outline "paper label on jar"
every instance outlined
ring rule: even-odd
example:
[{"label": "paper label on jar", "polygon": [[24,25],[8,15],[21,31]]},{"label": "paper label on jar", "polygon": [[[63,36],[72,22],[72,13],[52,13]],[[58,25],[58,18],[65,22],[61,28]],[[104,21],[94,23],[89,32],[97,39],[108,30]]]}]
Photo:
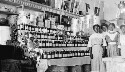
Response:
[{"label": "paper label on jar", "polygon": [[62,54],[59,53],[59,57],[62,57]]}]

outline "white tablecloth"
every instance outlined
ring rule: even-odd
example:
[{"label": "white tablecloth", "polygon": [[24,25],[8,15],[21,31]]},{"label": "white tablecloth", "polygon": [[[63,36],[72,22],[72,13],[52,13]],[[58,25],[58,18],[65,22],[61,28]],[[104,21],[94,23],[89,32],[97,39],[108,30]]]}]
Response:
[{"label": "white tablecloth", "polygon": [[102,60],[103,62],[104,72],[125,72],[125,58],[123,58],[119,56],[115,57],[103,58]]},{"label": "white tablecloth", "polygon": [[[48,63],[50,67],[52,65],[63,66],[73,66],[77,65],[90,64],[91,59],[90,58],[89,56],[85,56],[83,57],[78,57],[68,58],[54,59],[48,59]],[[45,51],[50,51],[57,50],[58,51],[67,50],[71,51],[72,50],[88,50],[88,47],[70,47],[64,48],[66,47],[63,47],[59,48],[41,48]]]},{"label": "white tablecloth", "polygon": [[56,59],[52,59],[48,60],[48,62],[49,66],[53,65],[62,66],[73,66],[77,65],[90,64],[90,60],[91,60],[89,56],[84,56],[86,57],[78,57],[68,58]]}]

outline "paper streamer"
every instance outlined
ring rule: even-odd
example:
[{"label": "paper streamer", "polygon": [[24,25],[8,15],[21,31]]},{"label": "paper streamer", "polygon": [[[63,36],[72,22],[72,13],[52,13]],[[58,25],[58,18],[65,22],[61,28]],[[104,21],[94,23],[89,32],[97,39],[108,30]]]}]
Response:
[{"label": "paper streamer", "polygon": [[6,41],[9,40],[11,40],[11,35],[10,37],[11,32],[10,27],[6,26],[0,26],[0,44],[5,45],[6,45]]},{"label": "paper streamer", "polygon": [[100,25],[100,20],[99,16],[95,16],[94,14],[93,19],[94,22],[93,25],[98,24]]},{"label": "paper streamer", "polygon": [[90,15],[86,15],[86,20],[87,28],[91,27],[90,26],[90,20],[91,16]]},{"label": "paper streamer", "polygon": [[78,31],[77,27],[78,21],[78,19],[74,18],[72,18],[72,22],[71,29],[73,31],[72,35],[75,36],[77,31]]},{"label": "paper streamer", "polygon": [[80,17],[80,31],[84,31],[86,26],[84,22],[85,21],[85,17]]}]

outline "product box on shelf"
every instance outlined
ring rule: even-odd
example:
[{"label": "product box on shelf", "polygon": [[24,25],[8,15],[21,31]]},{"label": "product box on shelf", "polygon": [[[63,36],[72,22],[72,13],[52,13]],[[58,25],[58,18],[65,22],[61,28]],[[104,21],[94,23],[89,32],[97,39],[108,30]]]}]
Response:
[{"label": "product box on shelf", "polygon": [[50,20],[45,20],[45,26],[46,28],[50,28]]},{"label": "product box on shelf", "polygon": [[38,26],[40,27],[44,27],[44,22],[38,22]]}]

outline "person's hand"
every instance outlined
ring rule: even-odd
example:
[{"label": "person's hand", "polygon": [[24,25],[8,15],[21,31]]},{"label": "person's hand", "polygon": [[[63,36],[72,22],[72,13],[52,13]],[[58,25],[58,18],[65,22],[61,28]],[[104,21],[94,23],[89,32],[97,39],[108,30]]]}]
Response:
[{"label": "person's hand", "polygon": [[93,54],[91,52],[90,57],[92,60],[93,58]]}]

